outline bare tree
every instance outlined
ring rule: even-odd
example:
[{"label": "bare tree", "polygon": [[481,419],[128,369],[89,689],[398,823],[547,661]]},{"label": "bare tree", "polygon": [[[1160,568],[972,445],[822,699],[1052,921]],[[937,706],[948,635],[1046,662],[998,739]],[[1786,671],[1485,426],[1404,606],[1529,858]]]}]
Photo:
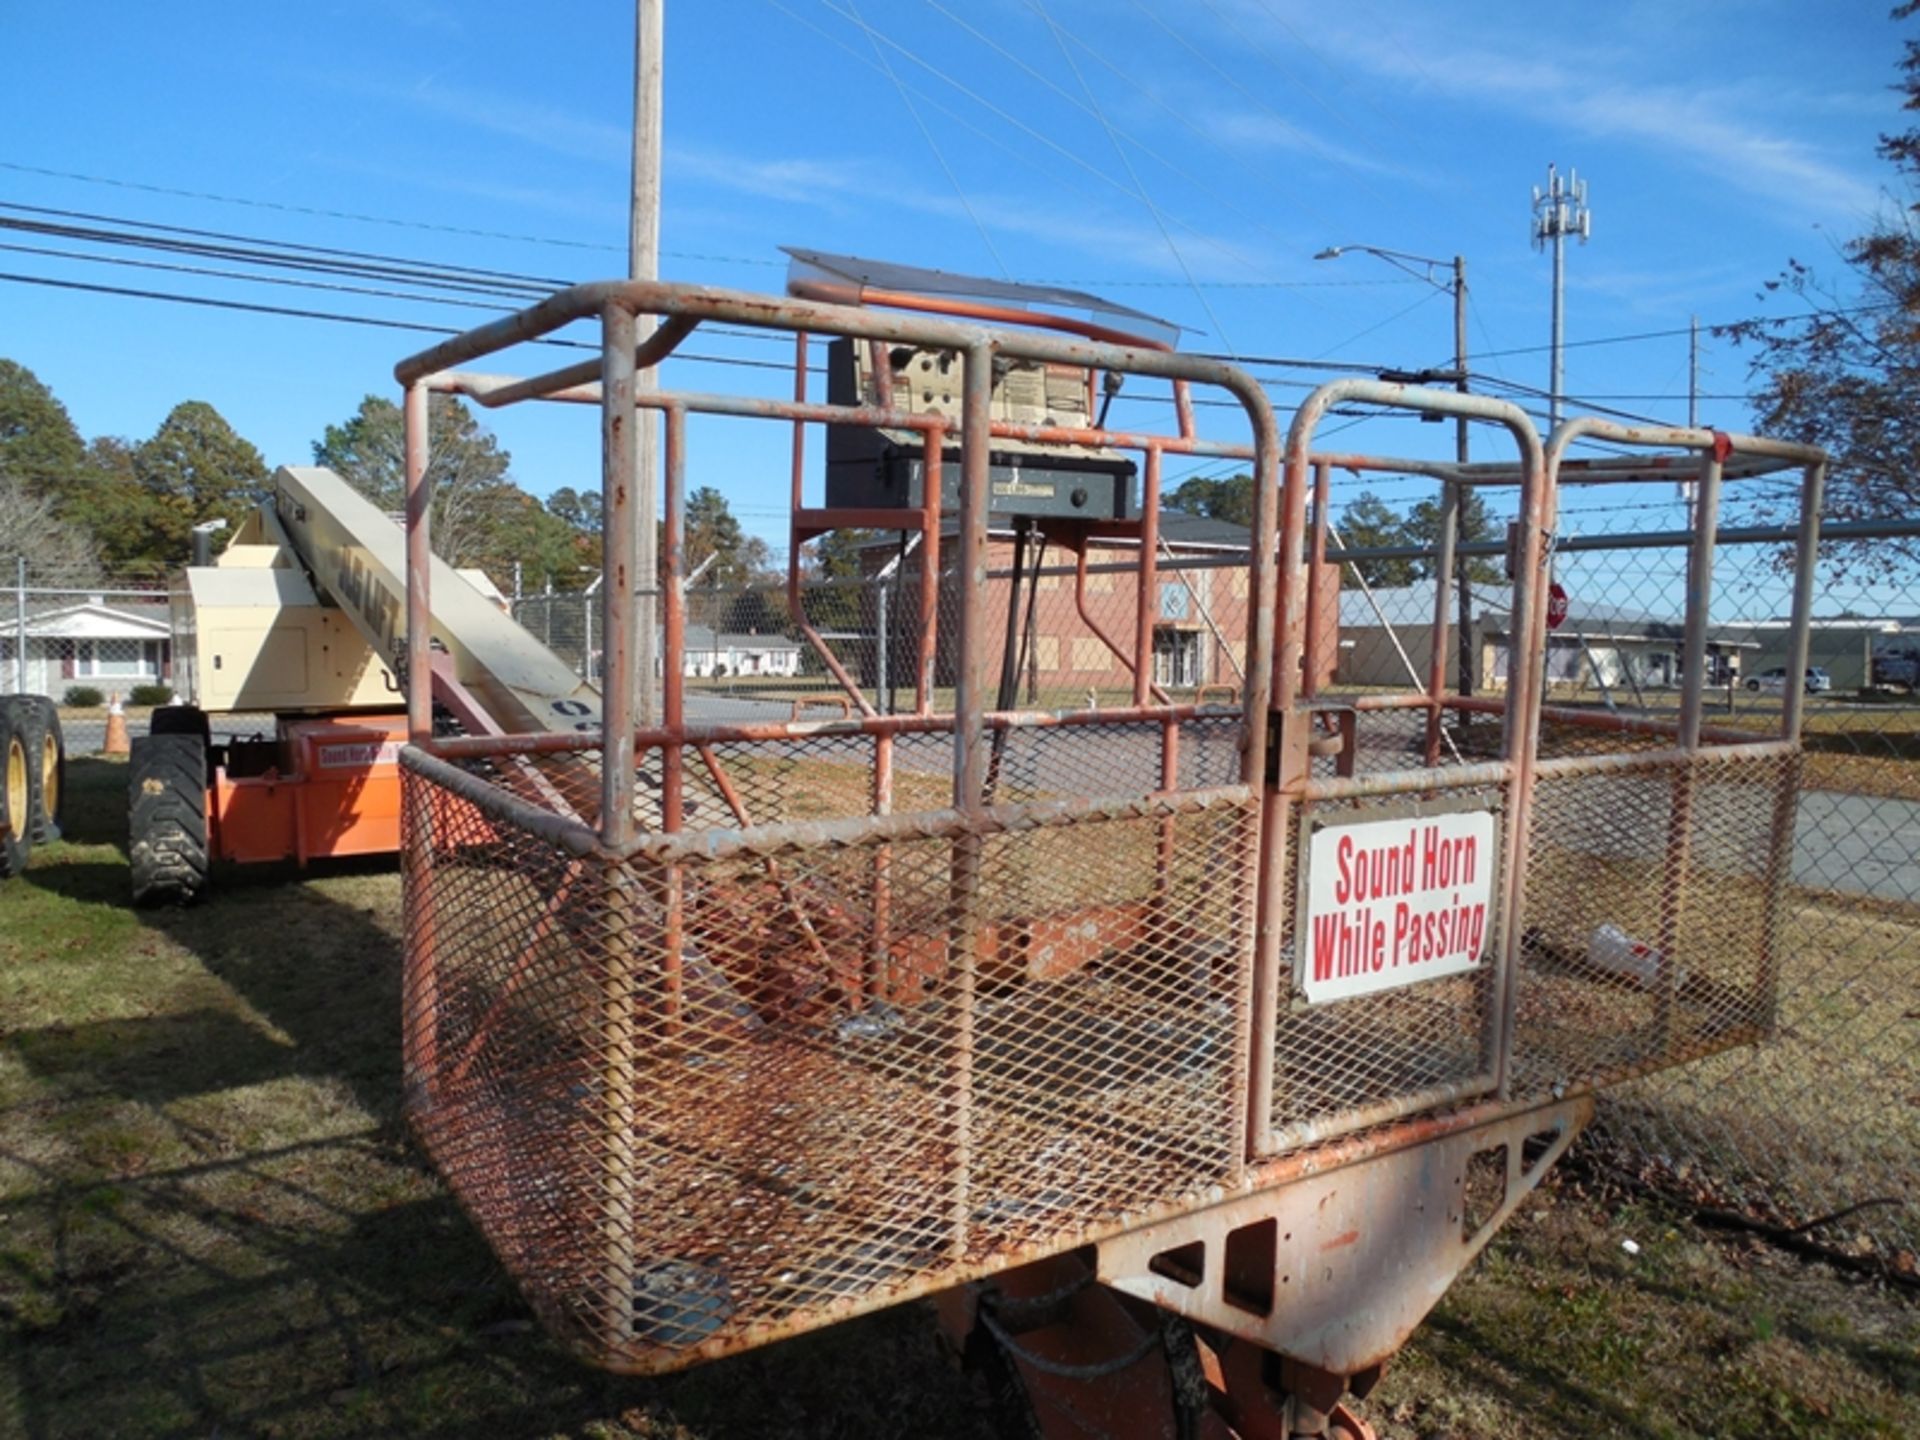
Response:
[{"label": "bare tree", "polygon": [[17,557],[25,556],[27,581],[31,585],[54,587],[77,587],[100,583],[102,570],[84,530],[62,519],[50,497],[33,493],[23,479],[0,472],[0,584],[11,585],[17,577]]}]

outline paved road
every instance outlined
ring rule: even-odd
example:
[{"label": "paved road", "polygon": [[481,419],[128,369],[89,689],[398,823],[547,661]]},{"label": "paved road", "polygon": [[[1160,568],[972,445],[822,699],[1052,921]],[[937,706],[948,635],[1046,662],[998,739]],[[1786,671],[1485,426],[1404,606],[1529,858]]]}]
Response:
[{"label": "paved road", "polygon": [[1920,903],[1920,803],[1888,798],[1809,791],[1800,801],[1793,869],[1794,880],[1812,888]]},{"label": "paved road", "polygon": [[[1920,802],[1829,792],[1809,792],[1802,797],[1796,824],[1792,878],[1808,888],[1920,904]],[[1069,737],[1056,731],[1016,734],[1001,761],[1008,780],[1047,790],[1080,788],[1104,778],[1113,786],[1137,777],[1146,785],[1157,772],[1157,741],[1145,730],[1123,735],[1090,731]],[[788,703],[704,694],[689,696],[689,719],[711,723],[785,720],[792,712]],[[1657,780],[1637,779],[1594,790],[1597,822],[1627,806],[1651,815],[1661,808],[1664,788]],[[1590,843],[1594,853],[1656,860],[1665,841],[1663,828],[1626,842],[1611,825],[1595,823]],[[1212,747],[1192,746],[1182,771],[1185,784],[1223,784],[1233,776],[1232,755]],[[947,773],[951,764],[947,738],[932,735],[900,748],[899,768],[924,773]],[[69,750],[76,755],[96,754],[104,742],[105,717],[70,721],[64,727]],[[215,728],[223,733],[271,733],[270,715],[224,718]],[[1648,791],[1636,804],[1635,787]]]}]

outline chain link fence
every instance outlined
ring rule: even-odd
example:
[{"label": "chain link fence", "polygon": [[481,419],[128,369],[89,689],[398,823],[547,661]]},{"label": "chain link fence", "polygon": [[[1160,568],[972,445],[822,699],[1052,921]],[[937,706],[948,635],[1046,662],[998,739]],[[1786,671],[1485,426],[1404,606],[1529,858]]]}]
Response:
[{"label": "chain link fence", "polygon": [[[1821,1239],[1910,1268],[1920,1240],[1920,1071],[1920,526],[1880,527],[1869,535],[1842,527],[1822,546],[1808,675],[1804,766],[1790,850],[1778,1005],[1769,1039],[1610,1089],[1590,1151],[1687,1200],[1790,1226],[1873,1201]],[[1633,719],[1673,720],[1680,698],[1687,531],[1622,528],[1622,517],[1587,514],[1564,526],[1553,564],[1568,610],[1550,638],[1548,702]],[[1019,705],[1077,709],[1129,703],[1138,560],[1123,547],[1091,551],[1082,585],[1070,555],[1028,553],[1022,599],[1009,617],[1010,538],[992,545],[987,608],[990,668]],[[775,720],[845,691],[802,631],[781,582],[689,591],[686,667],[690,719]],[[1786,685],[1792,535],[1780,528],[1725,529],[1716,557],[1708,650],[1709,724],[1763,738],[1778,727]],[[1321,689],[1326,698],[1425,688],[1430,662],[1433,555],[1413,548],[1337,551],[1338,664]],[[912,709],[923,590],[913,555],[876,541],[858,576],[803,580],[804,618],[878,713]],[[1245,557],[1231,550],[1171,550],[1159,557],[1149,678],[1170,699],[1238,685],[1248,616]],[[1468,546],[1469,640],[1447,657],[1449,683],[1496,702],[1505,690],[1509,596],[1498,545]],[[1608,871],[1658,858],[1663,808],[1625,776],[1583,782],[1576,848]],[[536,635],[591,675],[598,597],[575,594],[523,598],[514,612]],[[1597,896],[1553,946],[1589,951],[1657,945],[1658,912]],[[1399,709],[1365,716],[1353,763],[1363,771],[1419,765],[1425,712]],[[938,583],[930,695],[936,709],[951,706],[960,606],[959,578],[946,572]],[[1497,716],[1450,721],[1440,763],[1486,758],[1496,741]],[[1601,745],[1598,733],[1547,725],[1542,754],[1568,755]],[[1732,928],[1766,923],[1760,911],[1728,902],[1719,923]],[[1764,845],[1745,830],[1726,830],[1721,845]],[[1634,748],[1625,735],[1606,733],[1605,749]],[[1716,842],[1711,812],[1699,822],[1704,844]]]},{"label": "chain link fence", "polygon": [[6,564],[8,585],[0,595],[0,692],[38,694],[65,704],[70,696],[91,706],[91,694],[127,696],[135,687],[169,686],[173,676],[172,630],[169,589],[162,582],[111,581],[54,585],[25,583],[30,572],[22,559]]},{"label": "chain link fence", "polygon": [[[1811,1237],[1840,1250],[1876,1255],[1910,1275],[1920,1242],[1920,977],[1920,526],[1835,527],[1818,560],[1808,674],[1796,678],[1785,671],[1791,550],[1785,533],[1763,529],[1724,531],[1715,560],[1709,681],[1715,686],[1707,723],[1759,733],[1776,726],[1786,686],[1804,685],[1803,761],[1780,943],[1779,1002],[1770,1039],[1611,1091],[1595,1141],[1641,1180],[1699,1203],[1790,1228],[1866,1205]],[[1678,645],[1664,631],[1679,615],[1687,549],[1670,533],[1657,539],[1600,533],[1577,537],[1556,556],[1555,577],[1571,597],[1570,621],[1555,635],[1554,697],[1632,715],[1673,713]],[[1721,923],[1742,924],[1740,907],[1727,903]]]},{"label": "chain link fence", "polygon": [[[1791,540],[1783,529],[1724,529],[1715,562],[1708,658],[1709,724],[1762,737],[1778,724],[1786,686],[1805,685],[1804,759],[1781,926],[1779,1003],[1769,1039],[1609,1090],[1591,1147],[1641,1180],[1692,1200],[1789,1227],[1875,1201],[1819,1233],[1823,1241],[1911,1269],[1920,1236],[1920,996],[1920,526],[1833,527],[1821,548],[1808,676],[1786,675]],[[797,615],[781,578],[688,590],[685,668],[691,720],[773,720],[845,692],[799,623],[804,619],[876,712],[910,711],[922,685],[936,710],[951,707],[961,599],[958,576],[946,570],[924,617],[918,555],[876,538],[853,576],[803,578]],[[1627,527],[1634,517],[1592,511],[1564,516],[1553,569],[1568,606],[1549,643],[1549,703],[1634,718],[1673,718],[1679,706],[1687,531]],[[1081,709],[1130,703],[1138,555],[1123,545],[1090,550],[1082,583],[1071,554],[1028,549],[1020,603],[1009,605],[1012,537],[994,538],[987,612],[991,672],[1019,706]],[[61,697],[75,684],[123,692],[170,675],[167,597],[161,588],[110,586],[15,591],[0,604],[0,687]],[[1339,594],[1322,593],[1322,614],[1339,618],[1338,661],[1322,688],[1327,698],[1424,688],[1431,661],[1432,554],[1406,547],[1338,552]],[[1224,547],[1169,547],[1158,558],[1149,679],[1169,699],[1237,691],[1249,614],[1245,554]],[[1447,657],[1448,682],[1497,701],[1505,687],[1508,595],[1498,545],[1470,547],[1466,640]],[[600,675],[600,596],[574,591],[520,596],[510,607],[518,623],[591,680]],[[1589,782],[1585,850],[1603,870],[1644,858],[1646,821],[1631,779]],[[1397,769],[1421,763],[1423,711],[1370,714],[1357,732],[1357,769]],[[1556,945],[1602,949],[1656,944],[1655,922],[1600,897]],[[1491,754],[1498,717],[1453,720],[1442,738],[1442,765]],[[1542,753],[1571,754],[1586,735],[1546,725]],[[933,630],[931,674],[916,674],[920,636]],[[1759,924],[1744,908],[1727,905],[1724,925]]]}]

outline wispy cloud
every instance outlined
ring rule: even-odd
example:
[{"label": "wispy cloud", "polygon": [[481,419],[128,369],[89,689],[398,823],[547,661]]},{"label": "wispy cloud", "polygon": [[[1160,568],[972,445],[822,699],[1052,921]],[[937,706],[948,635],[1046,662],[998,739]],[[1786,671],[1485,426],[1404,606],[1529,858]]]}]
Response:
[{"label": "wispy cloud", "polygon": [[612,192],[516,185],[449,174],[428,167],[381,163],[358,155],[321,154],[313,157],[313,163],[333,171],[383,180],[413,188],[464,196],[606,225],[613,234],[627,215],[626,206],[612,198]]},{"label": "wispy cloud", "polygon": [[632,134],[628,128],[575,115],[553,106],[525,102],[434,80],[407,87],[370,86],[383,96],[473,128],[484,130],[551,152],[594,162],[620,161],[631,154]]},{"label": "wispy cloud", "polygon": [[[685,184],[848,217],[871,213],[876,205],[971,226],[968,210],[954,195],[901,183],[898,165],[859,157],[746,152],[726,147],[677,142],[670,137],[663,155],[668,185]],[[1157,227],[1148,220],[1096,203],[1067,207],[1032,196],[1001,191],[969,193],[972,215],[996,234],[1021,236],[1071,252],[1076,263],[1089,258],[1172,276],[1184,273]],[[370,82],[350,82],[384,98],[558,154],[597,163],[624,163],[631,149],[627,130],[562,110],[432,81],[412,86],[383,86]],[[1189,268],[1199,279],[1240,278],[1265,270],[1254,249],[1221,235],[1182,233],[1178,241]],[[493,198],[550,209],[558,203],[552,191],[530,190],[516,195],[507,186]],[[481,183],[451,178],[449,188],[475,188]]]},{"label": "wispy cloud", "polygon": [[446,37],[464,37],[467,32],[466,26],[454,7],[438,3],[433,0],[401,0],[398,4],[383,8],[383,15],[409,28]]},{"label": "wispy cloud", "polygon": [[[970,192],[966,207],[953,195],[902,184],[896,166],[850,158],[758,157],[722,149],[669,145],[666,160],[669,179],[684,178],[747,195],[849,216],[870,213],[875,204],[969,226],[974,216],[994,234],[1023,236],[1086,257],[1169,275],[1182,273],[1158,228],[1124,218],[1098,206],[1069,207],[1037,203],[1030,197],[988,192]],[[1183,238],[1181,247],[1194,274],[1209,279],[1224,273],[1244,278],[1246,265],[1255,263],[1230,238]]]},{"label": "wispy cloud", "polygon": [[1671,317],[1678,311],[1723,297],[1752,294],[1754,276],[1750,267],[1736,259],[1725,263],[1676,269],[1671,267],[1622,267],[1586,262],[1572,269],[1567,282],[1571,289],[1605,299],[1630,312]]},{"label": "wispy cloud", "polygon": [[1247,110],[1204,108],[1196,112],[1196,119],[1221,143],[1251,150],[1278,151],[1309,155],[1350,169],[1402,179],[1417,178],[1420,172],[1368,156],[1279,117]]},{"label": "wispy cloud", "polygon": [[664,159],[668,174],[762,198],[795,203],[825,205],[847,196],[875,197],[887,183],[868,163],[858,160],[809,157],[764,158],[718,148],[669,143]]},{"label": "wispy cloud", "polygon": [[[1834,161],[1815,146],[1783,135],[1755,115],[1753,97],[1735,91],[1656,84],[1610,71],[1608,57],[1589,55],[1577,70],[1539,53],[1460,41],[1439,27],[1425,27],[1416,34],[1367,32],[1326,21],[1321,10],[1316,21],[1301,15],[1299,24],[1311,24],[1314,45],[1376,76],[1460,100],[1521,112],[1535,122],[1651,145],[1756,196],[1834,214],[1860,215],[1875,209],[1879,191],[1860,169]],[[1258,15],[1273,23],[1263,5]]]}]

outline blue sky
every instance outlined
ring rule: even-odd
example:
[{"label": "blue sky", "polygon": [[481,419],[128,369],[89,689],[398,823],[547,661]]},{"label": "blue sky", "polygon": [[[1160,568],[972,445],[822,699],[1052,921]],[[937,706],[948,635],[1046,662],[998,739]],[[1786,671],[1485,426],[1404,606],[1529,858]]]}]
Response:
[{"label": "blue sky", "polygon": [[[1018,279],[1072,281],[1183,324],[1188,348],[1417,367],[1450,359],[1447,296],[1365,255],[1315,262],[1328,244],[1367,244],[1468,261],[1475,369],[1544,388],[1550,263],[1528,243],[1528,196],[1551,160],[1590,179],[1594,240],[1569,251],[1567,390],[1660,418],[1685,419],[1685,334],[1621,344],[1582,343],[1754,314],[1761,285],[1790,255],[1823,263],[1887,201],[1875,137],[1904,123],[1891,84],[1902,34],[1881,3],[1766,0],[1566,6],[1241,0],[668,0],[663,275],[754,290],[780,288],[782,242]],[[11,5],[0,9],[0,201],[573,280],[624,268],[632,18],[626,4],[465,5],[350,0],[311,5]],[[0,282],[0,349],[50,382],[86,433],[145,436],[180,398],[211,400],[276,463],[306,461],[312,438],[370,391],[392,393],[391,364],[416,343],[403,333]],[[447,325],[478,322],[485,312],[0,251],[0,271]],[[726,491],[748,527],[784,544],[784,444],[735,430],[695,433],[692,479]],[[597,483],[594,423],[575,407],[523,407],[490,417],[532,491]],[[1701,418],[1729,429],[1747,425],[1742,354],[1709,338],[1703,356]],[[1352,425],[1341,446],[1410,456],[1447,452],[1450,429],[1385,417]],[[673,386],[782,390],[777,372],[688,361],[668,370]],[[779,344],[702,336],[695,353],[777,361]],[[1663,491],[1621,497],[1666,524]],[[12,233],[0,242],[127,255]],[[1425,491],[1391,480],[1374,488],[1402,505]]]}]

